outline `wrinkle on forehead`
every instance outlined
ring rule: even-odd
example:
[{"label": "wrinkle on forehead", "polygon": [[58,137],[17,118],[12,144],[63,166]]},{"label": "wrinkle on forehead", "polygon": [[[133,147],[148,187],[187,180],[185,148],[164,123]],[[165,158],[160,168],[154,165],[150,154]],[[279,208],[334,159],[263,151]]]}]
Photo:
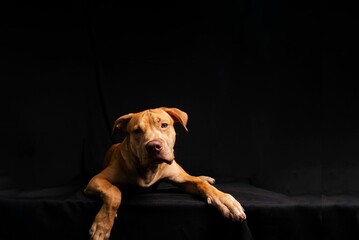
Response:
[{"label": "wrinkle on forehead", "polygon": [[159,123],[162,119],[160,117],[156,116],[156,114],[150,111],[145,111],[139,118],[137,123],[138,125],[141,129],[145,129],[146,126],[150,126],[154,124],[152,123]]},{"label": "wrinkle on forehead", "polygon": [[156,109],[152,109],[154,110],[149,110],[148,113],[154,120],[154,121],[159,122],[162,120],[168,120],[172,119],[165,111]]},{"label": "wrinkle on forehead", "polygon": [[156,125],[162,121],[165,120],[172,122],[172,118],[171,117],[156,110],[147,110],[149,111],[145,111],[142,113],[137,117],[137,121],[132,124],[133,127],[137,126],[141,128],[143,130],[148,126],[152,125],[154,123]]},{"label": "wrinkle on forehead", "polygon": [[151,114],[147,111],[144,112],[138,117],[136,125],[140,127],[142,130],[147,126],[150,124],[151,118]]}]

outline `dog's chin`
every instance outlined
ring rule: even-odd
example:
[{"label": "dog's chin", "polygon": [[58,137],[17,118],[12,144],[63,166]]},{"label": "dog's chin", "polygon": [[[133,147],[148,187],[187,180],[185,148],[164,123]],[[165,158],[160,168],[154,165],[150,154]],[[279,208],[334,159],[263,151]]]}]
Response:
[{"label": "dog's chin", "polygon": [[173,163],[173,159],[158,158],[154,158],[152,162],[156,164],[160,164],[165,163],[169,165],[171,165]]},{"label": "dog's chin", "polygon": [[153,164],[160,164],[165,163],[171,165],[173,163],[174,159],[174,158],[173,154],[169,154],[168,152],[164,152],[160,151],[162,152],[148,155],[148,160]]}]

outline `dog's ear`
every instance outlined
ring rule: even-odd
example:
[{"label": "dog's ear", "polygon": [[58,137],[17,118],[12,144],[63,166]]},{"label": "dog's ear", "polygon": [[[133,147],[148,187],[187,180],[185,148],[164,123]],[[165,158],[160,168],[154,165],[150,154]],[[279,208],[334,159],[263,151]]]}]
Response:
[{"label": "dog's ear", "polygon": [[187,113],[177,108],[172,108],[162,107],[162,109],[168,113],[172,118],[175,121],[173,122],[178,122],[183,126],[186,131],[187,133],[188,131],[187,126],[186,126],[188,121],[188,117]]},{"label": "dog's ear", "polygon": [[112,134],[119,134],[123,133],[126,129],[128,123],[131,119],[133,115],[133,113],[129,113],[129,114],[124,115],[116,119],[113,126],[112,130]]}]

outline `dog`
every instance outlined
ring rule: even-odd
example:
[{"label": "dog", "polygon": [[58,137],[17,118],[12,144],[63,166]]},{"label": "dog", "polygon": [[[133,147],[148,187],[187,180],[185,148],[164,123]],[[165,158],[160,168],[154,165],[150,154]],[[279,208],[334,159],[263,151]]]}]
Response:
[{"label": "dog", "polygon": [[188,131],[187,126],[188,117],[187,113],[177,108],[169,107],[159,107],[135,113],[129,113],[119,117],[115,120],[112,131],[113,134],[117,134],[128,133],[121,142],[113,144],[107,151],[104,158],[104,169],[91,178],[83,192],[89,196],[96,196],[102,199],[102,206],[95,218],[89,231],[90,239],[109,239],[115,218],[117,217],[117,211],[121,203],[122,194],[121,187],[132,186],[147,189],[153,186],[160,181],[168,182],[190,194],[201,196],[209,204],[217,208],[224,217],[236,221],[244,221],[246,218],[243,207],[231,194],[223,192],[214,186],[215,180],[207,176],[193,176],[187,173],[175,160],[174,148],[176,139],[176,135],[174,123],[180,123],[187,133]]}]

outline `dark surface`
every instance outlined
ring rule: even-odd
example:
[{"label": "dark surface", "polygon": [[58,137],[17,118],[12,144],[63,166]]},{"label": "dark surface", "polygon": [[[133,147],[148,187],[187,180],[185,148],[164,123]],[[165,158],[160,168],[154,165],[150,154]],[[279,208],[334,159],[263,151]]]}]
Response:
[{"label": "dark surface", "polygon": [[[176,160],[192,175],[210,175],[240,199],[247,208],[248,222],[238,227],[223,221],[200,200],[195,200],[186,196],[165,192],[140,196],[139,204],[145,212],[133,211],[138,202],[123,205],[123,220],[118,220],[115,236],[123,235],[129,238],[142,238],[147,232],[138,230],[135,235],[127,231],[138,221],[145,222],[138,229],[157,227],[168,222],[167,231],[182,232],[174,237],[188,239],[188,232],[206,237],[217,231],[227,230],[230,237],[248,233],[248,227],[254,239],[318,239],[318,234],[324,239],[357,239],[359,179],[358,144],[358,94],[354,83],[358,77],[357,67],[358,43],[355,8],[342,4],[329,2],[233,1],[182,2],[175,6],[162,3],[132,6],[113,1],[29,2],[23,3],[13,1],[1,3],[0,76],[0,193],[1,233],[5,239],[21,239],[25,236],[59,238],[68,236],[84,237],[99,206],[96,200],[86,198],[80,194],[87,181],[100,170],[104,154],[110,145],[122,137],[111,137],[112,122],[121,115],[157,106],[177,107],[189,114],[188,133],[177,127]],[[175,227],[182,221],[175,218],[182,211],[184,222],[181,229]],[[159,231],[148,231],[158,238]]]},{"label": "dark surface", "polygon": [[[112,232],[112,239],[174,239],[218,239],[219,235],[221,239],[319,239],[321,235],[320,206],[320,199],[314,197],[305,201],[296,199],[277,193],[257,188],[245,183],[220,183],[215,186],[233,195],[245,207],[248,220],[242,223],[223,219],[219,212],[203,200],[183,192],[169,185],[161,184],[158,189],[151,192],[141,193],[127,192],[123,193],[123,202],[118,211],[118,217],[115,222]],[[1,239],[88,239],[88,231],[97,212],[101,206],[99,200],[84,196],[80,188],[69,194],[69,189],[56,189],[57,194],[53,195],[54,190],[46,189],[36,192],[20,193],[16,196],[1,198],[0,204],[3,216],[1,224]]]}]

